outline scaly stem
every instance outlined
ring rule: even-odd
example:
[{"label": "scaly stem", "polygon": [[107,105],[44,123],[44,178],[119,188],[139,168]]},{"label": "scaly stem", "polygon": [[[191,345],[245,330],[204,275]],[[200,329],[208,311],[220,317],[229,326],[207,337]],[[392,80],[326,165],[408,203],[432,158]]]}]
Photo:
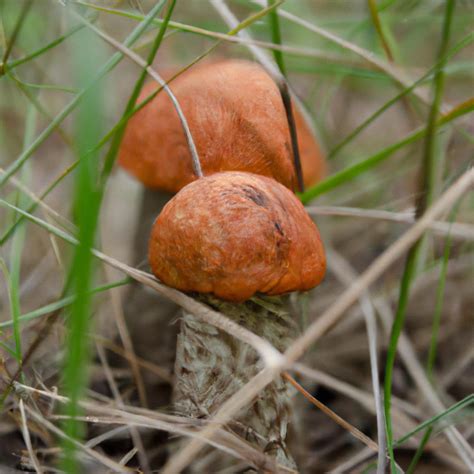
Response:
[{"label": "scaly stem", "polygon": [[[256,352],[250,346],[222,332],[213,326],[200,321],[193,315],[185,312],[181,320],[180,332],[178,336],[175,369],[174,408],[178,413],[189,417],[202,418],[210,417],[225,401],[262,369],[260,360]],[[292,468],[296,468],[295,462],[289,452],[285,442],[290,416],[290,402],[291,387],[283,378],[279,378],[266,388],[255,401],[253,405],[242,411],[236,419],[232,429],[256,447],[275,459],[277,463]],[[199,296],[200,300],[268,341],[280,351],[284,351],[297,334],[296,325],[286,308],[286,301],[281,297],[258,297],[241,304],[226,302],[211,296]],[[218,470],[228,468],[232,460],[223,456],[218,460],[213,459],[213,469]]]}]

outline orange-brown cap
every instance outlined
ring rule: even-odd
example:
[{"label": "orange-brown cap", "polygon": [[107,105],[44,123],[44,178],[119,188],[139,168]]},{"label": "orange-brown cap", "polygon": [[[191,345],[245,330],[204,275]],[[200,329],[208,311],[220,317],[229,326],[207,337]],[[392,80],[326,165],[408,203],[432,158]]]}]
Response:
[{"label": "orange-brown cap", "polygon": [[[249,61],[237,60],[226,60],[196,66],[175,79],[169,86],[178,100],[189,125],[201,162],[204,175],[222,171],[245,171],[272,177],[292,190],[296,183],[289,130],[282,100],[277,86],[262,67]],[[181,123],[169,97],[161,90],[154,99],[132,117],[128,123],[119,154],[119,163],[129,172],[149,187],[175,192],[196,178],[193,172],[191,157]],[[304,180],[307,187],[324,176],[325,162],[318,145],[299,111],[295,110],[296,122]],[[138,100],[139,104],[159,86],[155,83],[149,83],[143,90]]]},{"label": "orange-brown cap", "polygon": [[325,273],[326,263],[324,250],[318,230],[295,195],[284,186],[272,179],[254,174],[241,172],[224,172],[202,178],[186,186],[168,202],[154,223],[149,243],[149,260],[153,273],[167,285],[186,292],[211,293],[223,299],[233,301],[245,301],[257,292],[274,295],[311,289],[320,283]]}]

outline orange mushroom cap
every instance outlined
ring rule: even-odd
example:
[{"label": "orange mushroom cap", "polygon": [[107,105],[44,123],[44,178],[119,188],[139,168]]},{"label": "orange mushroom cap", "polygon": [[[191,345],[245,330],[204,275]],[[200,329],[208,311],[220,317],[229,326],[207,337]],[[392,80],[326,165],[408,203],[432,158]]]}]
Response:
[{"label": "orange mushroom cap", "polygon": [[[289,129],[283,103],[277,86],[263,68],[252,62],[240,60],[226,60],[196,66],[175,79],[170,85],[185,115],[199,155],[204,175],[222,171],[245,171],[272,177],[292,190],[296,183]],[[119,154],[119,164],[149,187],[174,192],[196,179],[187,142],[175,108],[167,94],[162,91],[129,120]],[[325,172],[325,162],[317,143],[299,111],[295,109],[295,116],[304,180],[308,186],[321,179]],[[154,82],[145,86],[138,100],[138,104],[160,86]]]},{"label": "orange mushroom cap", "polygon": [[154,223],[149,244],[149,260],[152,271],[165,284],[186,292],[212,293],[222,299],[239,302],[247,300],[257,292],[274,295],[311,289],[319,284],[324,277],[326,266],[325,254],[318,230],[300,202],[292,192],[275,180],[254,174],[241,172],[224,172],[202,178],[186,186],[168,202]]}]

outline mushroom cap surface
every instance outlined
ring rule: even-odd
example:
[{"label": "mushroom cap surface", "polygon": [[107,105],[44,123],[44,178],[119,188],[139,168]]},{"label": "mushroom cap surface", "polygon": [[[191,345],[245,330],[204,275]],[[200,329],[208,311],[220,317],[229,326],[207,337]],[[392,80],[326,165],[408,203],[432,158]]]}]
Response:
[{"label": "mushroom cap surface", "polygon": [[186,186],[167,203],[153,225],[149,245],[149,261],[153,273],[167,285],[185,292],[211,293],[222,299],[237,302],[247,300],[256,293],[276,295],[294,291],[308,290],[318,285],[324,277],[326,266],[325,254],[318,230],[298,199],[289,189],[272,179],[254,174],[241,172],[223,172],[199,179]]},{"label": "mushroom cap surface", "polygon": [[[204,175],[225,171],[245,171],[272,177],[292,190],[296,186],[296,179],[288,124],[282,100],[277,86],[263,68],[253,62],[242,60],[225,60],[195,66],[172,81],[169,86],[180,104],[196,145]],[[192,167],[191,157],[183,129],[171,100],[164,91],[160,91],[153,99],[129,120],[119,152],[119,164],[148,187],[175,192],[196,179]],[[311,131],[299,111],[294,107],[295,116],[304,180],[307,187],[320,179],[325,173],[325,161]],[[137,103],[141,102],[160,86],[153,82],[146,85],[139,96]]]}]

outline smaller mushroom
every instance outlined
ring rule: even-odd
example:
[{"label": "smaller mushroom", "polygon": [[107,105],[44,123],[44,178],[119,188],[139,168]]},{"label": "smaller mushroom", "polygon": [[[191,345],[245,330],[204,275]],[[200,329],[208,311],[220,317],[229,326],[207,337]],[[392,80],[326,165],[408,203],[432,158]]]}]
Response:
[{"label": "smaller mushroom", "polygon": [[[288,123],[282,99],[277,85],[262,67],[249,61],[239,60],[225,60],[195,66],[175,79],[169,86],[179,102],[187,121],[198,152],[204,175],[225,171],[245,171],[271,177],[293,190],[296,184],[296,177]],[[149,187],[174,192],[196,179],[188,145],[176,111],[169,97],[161,92],[129,120],[119,155],[119,162],[121,166]],[[295,123],[305,186],[310,186],[324,176],[326,164],[319,146],[299,110],[294,106]],[[159,86],[155,83],[149,83],[143,90],[137,102],[142,101]]]},{"label": "smaller mushroom", "polygon": [[[295,195],[289,189],[272,179],[244,172],[224,172],[202,178],[184,187],[164,208],[154,223],[149,244],[149,260],[153,273],[167,285],[194,294],[202,301],[267,340],[283,352],[296,335],[296,326],[287,309],[284,294],[311,289],[320,283],[325,273],[325,254],[318,230]],[[261,362],[252,348],[185,312],[182,318],[177,347],[174,405],[178,412],[195,417],[206,417],[214,413],[221,404],[261,369]],[[290,409],[290,388],[282,378],[273,382],[238,419],[238,423],[232,427],[286,466],[296,467],[285,443]]]}]

